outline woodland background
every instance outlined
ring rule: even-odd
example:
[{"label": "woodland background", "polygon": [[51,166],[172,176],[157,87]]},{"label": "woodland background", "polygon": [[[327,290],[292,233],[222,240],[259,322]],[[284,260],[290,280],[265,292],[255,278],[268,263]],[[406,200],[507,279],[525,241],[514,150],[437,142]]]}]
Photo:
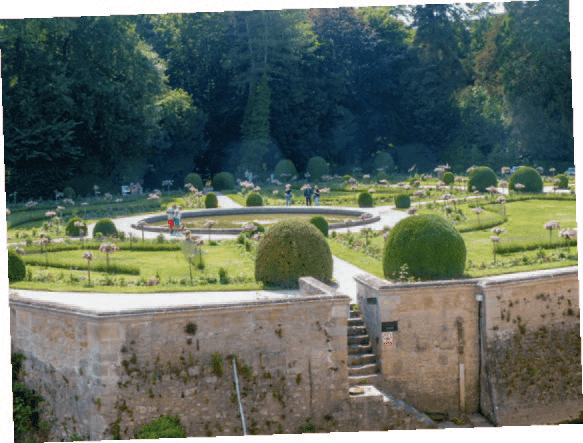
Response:
[{"label": "woodland background", "polygon": [[495,168],[526,164],[565,171],[574,161],[569,5],[568,0],[505,3],[505,13],[495,13],[492,4],[442,5],[121,16],[9,20],[0,20],[0,37],[7,193],[17,191],[19,199],[49,196],[69,185],[80,195],[92,192],[94,184],[119,193],[119,185],[138,181],[146,188],[161,188],[162,180],[173,179],[178,187],[188,172],[199,172],[205,179],[223,170],[242,178],[246,169],[266,178],[280,159],[290,159],[302,173],[309,158],[322,155],[329,163],[333,173],[373,172],[373,159],[378,152],[391,153],[397,174],[415,166],[418,172],[430,172],[437,164],[448,163],[456,173],[476,164]]}]

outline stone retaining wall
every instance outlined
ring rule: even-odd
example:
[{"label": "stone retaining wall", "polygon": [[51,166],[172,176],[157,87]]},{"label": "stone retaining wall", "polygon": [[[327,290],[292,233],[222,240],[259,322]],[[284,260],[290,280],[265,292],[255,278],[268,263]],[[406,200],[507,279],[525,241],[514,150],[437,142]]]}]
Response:
[{"label": "stone retaining wall", "polygon": [[583,396],[581,392],[581,353],[579,292],[576,267],[469,280],[411,283],[392,283],[369,275],[356,277],[358,302],[381,369],[382,377],[379,387],[423,411],[434,412],[464,411],[470,413],[481,411],[498,425],[524,425],[538,423],[552,423],[577,418],[583,409]]}]

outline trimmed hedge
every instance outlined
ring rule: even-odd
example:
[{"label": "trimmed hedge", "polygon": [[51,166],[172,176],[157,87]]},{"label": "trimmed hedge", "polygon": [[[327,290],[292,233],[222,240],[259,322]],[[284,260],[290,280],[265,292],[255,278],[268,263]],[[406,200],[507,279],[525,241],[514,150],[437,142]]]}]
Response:
[{"label": "trimmed hedge", "polygon": [[555,177],[555,182],[556,180],[559,189],[569,189],[569,181],[568,177],[564,174],[560,174]]},{"label": "trimmed hedge", "polygon": [[455,179],[455,177],[453,173],[449,171],[448,171],[444,173],[442,177],[442,181],[448,186],[454,183]]},{"label": "trimmed hedge", "polygon": [[486,192],[487,187],[496,186],[497,184],[497,178],[494,172],[491,168],[484,166],[474,168],[469,175],[468,189],[470,192],[476,190],[482,192]]},{"label": "trimmed hedge", "polygon": [[517,192],[516,184],[520,184],[524,185],[524,188],[520,189],[519,192],[528,193],[541,193],[543,189],[543,180],[539,173],[536,169],[526,166],[521,166],[510,178],[508,188]]},{"label": "trimmed hedge", "polygon": [[18,254],[18,253],[11,249],[8,249],[8,277],[10,282],[16,282],[24,280],[26,276],[26,267],[24,262]]},{"label": "trimmed hedge", "polygon": [[[274,175],[275,179],[279,180],[283,179],[289,181],[294,176],[298,176],[297,171],[295,166],[291,160],[286,159],[282,159],[276,164],[274,171]],[[287,174],[287,177],[282,177],[282,174]]]},{"label": "trimmed hedge", "polygon": [[252,192],[250,193],[249,193],[246,199],[246,206],[249,207],[263,206],[263,200],[260,194],[256,192]]},{"label": "trimmed hedge", "polygon": [[306,170],[310,175],[310,181],[319,181],[323,175],[329,175],[329,166],[325,159],[319,156],[314,157],[310,158],[307,164]]},{"label": "trimmed hedge", "polygon": [[266,285],[291,288],[297,288],[299,284],[298,279],[304,276],[310,276],[323,281],[328,281],[332,279],[333,264],[332,255],[328,244],[322,233],[313,225],[307,222],[299,220],[283,220],[272,226],[261,239],[258,245],[255,266],[255,278]]},{"label": "trimmed hedge", "polygon": [[375,177],[377,182],[381,180],[387,180],[389,179],[389,175],[385,172],[384,171],[380,171]]},{"label": "trimmed hedge", "polygon": [[359,194],[358,199],[358,203],[359,207],[363,207],[368,208],[373,207],[374,201],[373,202],[373,197],[371,195],[368,191],[364,191]]},{"label": "trimmed hedge", "polygon": [[391,230],[383,251],[383,269],[385,277],[389,279],[398,279],[401,268],[406,264],[410,275],[419,280],[434,280],[455,278],[461,276],[465,270],[466,248],[463,238],[450,222],[437,215],[419,215],[414,217],[408,217],[398,222]]},{"label": "trimmed hedge", "polygon": [[315,216],[310,219],[310,223],[314,225],[316,228],[320,230],[325,237],[328,237],[329,227],[329,225],[326,219],[322,216]]},{"label": "trimmed hedge", "polygon": [[77,222],[83,222],[84,228],[83,228],[85,235],[88,233],[87,227],[85,222],[79,217],[74,217],[69,220],[65,226],[65,231],[66,235],[76,237],[80,235],[80,229],[82,229],[74,224]]},{"label": "trimmed hedge", "polygon": [[407,193],[402,193],[395,196],[395,205],[397,209],[407,209],[410,207],[411,203],[410,197]]},{"label": "trimmed hedge", "polygon": [[185,185],[189,183],[193,186],[199,191],[203,191],[203,183],[202,179],[199,174],[195,173],[190,173],[185,177],[184,182]]},{"label": "trimmed hedge", "polygon": [[214,176],[212,181],[213,189],[219,191],[235,189],[235,180],[232,174],[228,172],[219,172]]},{"label": "trimmed hedge", "polygon": [[[42,266],[65,269],[87,269],[87,260],[83,259],[81,254],[76,257],[59,258],[51,257],[45,257],[44,254],[37,254],[33,255],[27,255],[23,256],[23,262],[29,265]],[[109,268],[109,273],[117,274],[140,275],[140,269],[138,266],[121,263],[110,263],[108,268],[105,259],[101,260],[94,260],[91,264],[91,271],[106,272]]]},{"label": "trimmed hedge", "polygon": [[117,230],[112,220],[107,218],[105,218],[98,221],[95,226],[93,230],[93,237],[96,238],[100,234],[104,236],[110,235],[117,236]]},{"label": "trimmed hedge", "polygon": [[211,192],[206,195],[205,200],[205,208],[217,208],[218,206],[218,199],[215,193]]}]

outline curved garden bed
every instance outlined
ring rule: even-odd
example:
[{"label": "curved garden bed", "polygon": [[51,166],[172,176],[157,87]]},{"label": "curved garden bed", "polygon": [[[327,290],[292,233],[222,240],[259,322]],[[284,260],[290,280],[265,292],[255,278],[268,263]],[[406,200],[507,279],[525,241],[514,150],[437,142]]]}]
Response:
[{"label": "curved garden bed", "polygon": [[[334,208],[314,207],[247,207],[245,208],[217,209],[209,209],[194,211],[184,211],[182,218],[183,223],[189,219],[198,218],[206,218],[216,216],[243,215],[286,214],[343,215],[344,216],[361,217],[357,220],[352,220],[340,223],[333,223],[328,226],[330,230],[370,224],[380,220],[380,216],[375,216],[363,210]],[[152,232],[168,232],[168,228],[164,226],[152,226],[152,224],[167,220],[167,216],[164,214],[157,215],[146,217],[136,224],[130,225],[134,229]],[[189,228],[188,231],[199,234],[229,234],[236,235],[242,232],[242,228]]]}]

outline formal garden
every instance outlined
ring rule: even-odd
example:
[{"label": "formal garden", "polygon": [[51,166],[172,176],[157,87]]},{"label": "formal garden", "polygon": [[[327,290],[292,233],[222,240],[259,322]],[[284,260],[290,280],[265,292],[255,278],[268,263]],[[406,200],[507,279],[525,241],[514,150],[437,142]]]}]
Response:
[{"label": "formal garden", "polygon": [[[243,214],[183,219],[185,230],[178,237],[169,239],[161,234],[154,239],[145,239],[137,233],[118,232],[110,219],[137,215],[158,214],[177,203],[189,211],[218,207],[215,192],[202,192],[202,181],[197,174],[188,174],[183,190],[155,190],[140,196],[117,196],[96,194],[75,203],[67,189],[57,202],[29,202],[7,209],[8,237],[12,257],[17,256],[26,268],[19,281],[11,281],[11,288],[68,291],[131,292],[220,291],[255,290],[277,286],[256,278],[256,261],[262,238],[273,226],[292,221],[315,225],[327,239],[331,253],[378,277],[399,280],[426,279],[413,274],[406,265],[397,272],[386,272],[383,266],[392,230],[388,225],[377,231],[365,226],[343,234],[327,228],[332,223],[345,223],[359,217],[328,214]],[[324,175],[312,182],[321,185],[321,206],[363,207],[392,206],[414,218],[437,217],[448,222],[464,242],[466,253],[464,267],[447,278],[466,278],[577,265],[575,196],[567,181],[565,192],[560,192],[557,179],[551,192],[542,193],[544,178],[533,168],[524,168],[511,176],[498,176],[488,168],[471,168],[466,176],[455,176],[439,165],[436,177],[427,174],[385,178],[382,173],[373,180],[367,174],[339,177]],[[234,201],[246,206],[285,206],[281,180],[272,180],[261,185],[234,179],[228,172],[214,179],[218,188]],[[305,206],[303,191],[309,179],[292,181],[293,204]],[[213,239],[212,228],[241,228],[241,234],[231,239]],[[92,238],[87,238],[87,224],[97,222]],[[519,179],[525,170],[535,178]],[[163,220],[153,224],[163,228],[167,222]],[[200,229],[205,229],[205,234],[195,234]]]}]

